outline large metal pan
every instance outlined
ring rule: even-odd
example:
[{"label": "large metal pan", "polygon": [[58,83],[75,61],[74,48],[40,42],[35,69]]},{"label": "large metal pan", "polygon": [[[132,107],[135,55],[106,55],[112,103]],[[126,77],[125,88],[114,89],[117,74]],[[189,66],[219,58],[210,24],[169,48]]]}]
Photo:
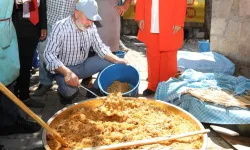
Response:
[{"label": "large metal pan", "polygon": [[[72,111],[81,108],[87,108],[92,109],[102,105],[105,99],[103,98],[99,98],[95,99],[91,99],[87,100],[77,103],[71,105],[62,109],[55,114],[48,120],[48,124],[53,128],[58,121],[68,117],[67,116],[72,112]],[[162,101],[150,99],[142,98],[136,98],[126,97],[123,99],[132,99],[137,100],[144,101],[147,103],[157,106],[166,110],[168,110],[168,112],[178,114],[182,116],[184,118],[191,121],[196,125],[198,129],[205,129],[201,123],[194,117],[189,113],[182,109],[176,106]],[[43,130],[42,139],[44,146],[46,150],[51,150],[47,143],[46,134],[46,130]],[[203,144],[202,149],[206,149],[207,145],[207,134],[204,134],[203,137]]]}]

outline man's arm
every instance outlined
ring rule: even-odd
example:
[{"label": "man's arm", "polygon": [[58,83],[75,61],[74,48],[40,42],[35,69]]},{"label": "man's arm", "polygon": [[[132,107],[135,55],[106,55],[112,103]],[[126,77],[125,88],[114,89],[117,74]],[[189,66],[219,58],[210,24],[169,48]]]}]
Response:
[{"label": "man's arm", "polygon": [[129,7],[132,2],[132,0],[125,0],[123,4],[120,6],[116,6],[116,10],[117,9],[119,15],[123,16],[126,11],[127,11]]},{"label": "man's arm", "polygon": [[135,12],[135,20],[138,21],[146,19],[144,18],[145,16],[145,0],[138,0],[136,1]]},{"label": "man's arm", "polygon": [[179,26],[184,27],[185,17],[186,19],[186,14],[187,0],[176,0],[174,1],[175,5],[173,9],[174,13],[174,24],[175,26]]},{"label": "man's arm", "polygon": [[100,38],[96,28],[94,24],[93,29],[94,27],[93,31],[94,30],[92,34],[92,43],[93,49],[100,57],[105,59],[113,63],[121,63],[128,64],[126,60],[120,58],[113,54],[110,50],[110,48],[105,45]]},{"label": "man's arm", "polygon": [[53,73],[60,67],[64,66],[64,64],[59,60],[57,56],[58,56],[59,52],[60,52],[63,39],[63,32],[61,28],[60,30],[60,24],[58,23],[53,26],[51,35],[48,41],[46,48],[45,48],[43,56],[44,56],[44,61],[46,65],[47,70],[51,71]]},{"label": "man's arm", "polygon": [[79,81],[77,76],[68,68],[57,58],[59,57],[57,57],[61,49],[61,47],[63,40],[63,31],[60,27],[59,23],[53,26],[52,32],[49,40],[48,41],[46,48],[44,52],[44,59],[47,66],[46,67],[48,70],[54,73],[56,72],[64,76],[64,79],[67,84],[71,86],[75,87],[79,85]]},{"label": "man's arm", "polygon": [[47,35],[47,13],[46,0],[40,0],[39,12],[40,24],[39,22],[41,29],[41,33],[40,40],[45,40]]},{"label": "man's arm", "polygon": [[173,2],[175,3],[175,7],[173,8],[174,14],[174,19],[173,30],[173,34],[175,34],[179,32],[184,26],[185,19],[186,15],[187,0],[180,0],[176,1],[176,0]]}]

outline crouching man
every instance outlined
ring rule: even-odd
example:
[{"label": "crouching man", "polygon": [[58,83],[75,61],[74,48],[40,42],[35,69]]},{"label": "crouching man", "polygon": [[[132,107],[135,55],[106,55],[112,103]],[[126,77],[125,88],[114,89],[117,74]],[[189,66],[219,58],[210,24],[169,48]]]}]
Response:
[{"label": "crouching man", "polygon": [[[94,74],[99,72],[109,65],[113,63],[121,63],[128,64],[124,59],[119,58],[110,51],[110,48],[105,45],[100,38],[97,32],[97,29],[93,22],[102,20],[98,13],[98,8],[97,4],[95,0],[79,0],[76,4],[76,9],[73,15],[59,21],[53,26],[51,35],[44,52],[44,56],[47,69],[53,73],[55,73],[55,78],[58,85],[58,92],[62,104],[67,104],[72,103],[72,101],[78,92],[79,80],[90,76]],[[92,45],[93,49],[98,55],[88,58],[89,49]],[[92,90],[97,93],[98,86],[96,81],[91,89]],[[87,98],[92,96],[87,92]]]}]

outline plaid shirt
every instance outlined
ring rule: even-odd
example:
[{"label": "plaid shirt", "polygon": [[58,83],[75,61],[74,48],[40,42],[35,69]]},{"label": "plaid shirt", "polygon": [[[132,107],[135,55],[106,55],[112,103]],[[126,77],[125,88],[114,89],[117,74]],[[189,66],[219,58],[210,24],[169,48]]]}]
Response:
[{"label": "plaid shirt", "polygon": [[68,16],[72,15],[75,9],[76,1],[78,0],[47,0],[47,15],[48,25],[52,26],[54,24],[58,21],[68,17]]},{"label": "plaid shirt", "polygon": [[75,25],[71,16],[70,16],[65,19],[61,20],[57,22],[53,26],[52,32],[47,44],[46,48],[44,52],[44,59],[46,64],[47,69],[53,73],[54,73],[54,70],[62,66],[75,66],[82,63],[87,59],[90,47],[92,46],[94,51],[102,58],[104,58],[107,53],[111,53],[110,48],[105,45],[100,38],[97,32],[97,28],[94,24],[85,31],[80,31]]}]

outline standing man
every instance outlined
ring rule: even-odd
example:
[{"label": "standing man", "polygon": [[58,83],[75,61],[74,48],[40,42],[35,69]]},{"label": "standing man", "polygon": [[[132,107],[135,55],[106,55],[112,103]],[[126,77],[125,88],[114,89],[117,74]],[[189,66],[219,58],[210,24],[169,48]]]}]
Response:
[{"label": "standing man", "polygon": [[30,107],[41,108],[45,106],[44,104],[34,100],[30,97],[29,93],[30,93],[29,89],[30,81],[30,71],[32,67],[33,56],[37,46],[39,40],[43,40],[46,38],[47,28],[46,5],[46,0],[17,0],[24,3],[15,3],[13,11],[13,22],[16,30],[18,41],[19,52],[20,64],[20,75],[17,80],[17,83],[15,87],[15,93],[26,105]]},{"label": "standing man", "polygon": [[[110,51],[110,48],[103,44],[97,32],[97,29],[93,22],[102,20],[98,13],[98,9],[97,4],[95,0],[79,0],[76,4],[76,9],[74,12],[74,14],[64,19],[57,22],[53,27],[52,32],[47,44],[46,48],[44,52],[44,56],[47,69],[53,73],[55,73],[55,78],[57,82],[58,86],[58,93],[62,104],[71,104],[78,92],[79,80],[90,76],[94,74],[99,72],[112,63],[128,63],[123,59],[119,58]],[[92,45],[94,51],[99,54],[92,57],[88,57],[89,50]],[[95,82],[91,90],[97,93],[98,89],[97,81]]]},{"label": "standing man", "polygon": [[177,72],[177,53],[178,49],[182,47],[183,41],[183,30],[186,12],[186,6],[187,0],[137,0],[136,5],[136,13],[135,20],[138,21],[139,27],[138,39],[143,42],[144,42],[147,47],[148,76],[148,86],[146,90],[144,90],[143,95],[148,96],[154,94],[156,90],[157,86],[159,82],[168,80],[169,78],[174,76]]},{"label": "standing man", "polygon": [[112,52],[114,52],[114,53],[119,50],[120,41],[120,37],[121,23],[120,16],[122,16],[128,9],[132,1],[133,0],[125,0],[124,3],[118,6],[118,4],[119,0],[96,0],[98,5],[98,11],[101,17],[102,17],[102,21],[100,21],[102,27],[98,28],[98,32],[101,38],[105,45],[109,46]]},{"label": "standing man", "polygon": [[[0,11],[0,82],[4,84],[10,91],[14,92],[15,81],[19,75],[20,63],[19,64],[18,47],[16,33],[11,18],[14,2],[13,0],[1,0],[0,3],[1,8]],[[31,133],[39,131],[41,127],[35,122],[28,121],[22,117],[16,104],[15,104],[1,92],[0,93],[0,136],[5,136],[13,134],[27,133]]]},{"label": "standing man", "polygon": [[46,69],[44,62],[43,53],[45,49],[47,42],[52,30],[52,25],[56,23],[56,22],[65,18],[73,14],[73,13],[75,9],[75,5],[77,0],[46,0],[47,6],[47,32],[48,34],[46,39],[42,41],[40,41],[38,50],[39,56],[40,65],[39,70],[39,78],[40,84],[38,88],[34,93],[34,95],[38,96],[42,96],[52,87],[53,77],[54,79],[53,74],[52,74],[48,71]]}]

